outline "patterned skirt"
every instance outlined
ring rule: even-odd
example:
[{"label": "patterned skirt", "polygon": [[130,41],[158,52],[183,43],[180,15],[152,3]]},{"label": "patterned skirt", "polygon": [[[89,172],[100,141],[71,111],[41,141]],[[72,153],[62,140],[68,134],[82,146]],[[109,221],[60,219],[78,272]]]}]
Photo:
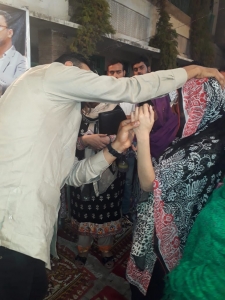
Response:
[{"label": "patterned skirt", "polygon": [[125,174],[118,172],[118,175],[114,182],[112,183],[104,193],[99,196],[92,196],[89,201],[85,201],[81,200],[81,188],[77,188],[71,187],[70,192],[71,210],[72,222],[74,225],[78,235],[90,235],[94,237],[103,237],[115,235],[122,231],[121,220],[121,201],[122,199],[125,181]]}]

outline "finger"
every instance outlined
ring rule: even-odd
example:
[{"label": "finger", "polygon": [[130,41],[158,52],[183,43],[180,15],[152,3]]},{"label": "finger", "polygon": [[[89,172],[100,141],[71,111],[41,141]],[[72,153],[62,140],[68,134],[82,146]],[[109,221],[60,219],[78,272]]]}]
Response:
[{"label": "finger", "polygon": [[102,136],[104,137],[100,137],[100,141],[104,142],[105,143],[109,141],[110,139],[110,137],[108,136]]},{"label": "finger", "polygon": [[108,135],[106,138],[105,137],[103,141],[105,145],[108,145],[111,141],[110,137]]},{"label": "finger", "polygon": [[144,105],[140,107],[139,114],[139,118],[143,116],[144,112],[144,109],[145,105]]},{"label": "finger", "polygon": [[217,69],[213,68],[204,68],[203,66],[202,70],[203,70],[201,75],[200,78],[207,77],[213,77],[217,79],[222,87],[223,89],[225,84],[225,79],[224,77]]},{"label": "finger", "polygon": [[155,113],[152,106],[150,106],[149,109],[149,116],[150,122],[152,123],[152,127],[155,121]]},{"label": "finger", "polygon": [[107,141],[103,142],[102,147],[106,147],[109,143],[110,142],[105,142]]},{"label": "finger", "polygon": [[99,143],[99,146],[102,150],[102,148],[107,147],[105,146],[109,143],[100,142],[102,143]]},{"label": "finger", "polygon": [[136,107],[135,112],[135,121],[139,120],[139,112],[141,108],[142,107]]},{"label": "finger", "polygon": [[119,124],[122,126],[124,126],[132,122],[131,121],[130,119],[127,119],[123,121]]},{"label": "finger", "polygon": [[149,109],[151,106],[147,104],[144,104],[143,107],[143,112],[145,116],[149,116]]},{"label": "finger", "polygon": [[149,112],[150,118],[154,118],[154,111],[151,105],[150,105],[148,109],[149,109]]},{"label": "finger", "polygon": [[106,134],[99,134],[98,133],[99,137],[104,137],[108,135]]},{"label": "finger", "polygon": [[133,129],[139,126],[140,124],[140,122],[138,121],[134,121],[136,122],[130,122],[130,123],[123,126],[122,126],[120,130],[124,132],[128,132]]},{"label": "finger", "polygon": [[100,137],[98,140],[97,139],[93,145],[93,147],[95,147],[97,149],[101,147],[103,147],[104,143],[101,139]]},{"label": "finger", "polygon": [[132,121],[129,119],[127,119],[121,122],[119,127],[118,130],[118,132],[121,128],[122,127],[130,123]]},{"label": "finger", "polygon": [[135,120],[135,112],[133,112],[135,111],[131,112],[131,119],[130,117],[131,122],[134,122]]}]

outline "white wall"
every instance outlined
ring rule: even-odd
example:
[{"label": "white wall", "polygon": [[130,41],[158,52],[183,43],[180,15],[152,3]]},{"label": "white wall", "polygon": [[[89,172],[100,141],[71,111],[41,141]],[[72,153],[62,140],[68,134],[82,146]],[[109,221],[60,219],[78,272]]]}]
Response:
[{"label": "white wall", "polygon": [[[124,5],[145,16],[150,19],[150,35],[154,35],[155,31],[156,23],[158,19],[158,15],[157,8],[153,4],[146,0],[114,0],[117,2]],[[170,21],[172,23],[178,34],[183,36],[187,38],[189,38],[189,33],[190,27],[186,25],[180,21],[176,18],[176,15],[170,15],[171,18]],[[179,9],[176,10],[179,12]]]},{"label": "white wall", "polygon": [[112,15],[112,24],[118,33],[113,37],[116,39],[120,39],[122,38],[131,40],[147,46],[150,38],[155,32],[155,27],[158,16],[157,14],[156,7],[146,0],[107,0],[110,4]]},{"label": "white wall", "polygon": [[68,11],[68,0],[4,0],[2,1],[0,0],[0,4],[10,5],[11,6],[19,8],[26,6],[31,11],[39,14],[43,14],[52,17],[64,20],[69,20]]},{"label": "white wall", "polygon": [[145,0],[114,0],[117,2],[132,9],[137,12],[149,18],[151,14],[152,5],[154,7],[151,3]]},{"label": "white wall", "polygon": [[173,25],[173,28],[177,30],[175,31],[180,35],[186,38],[189,38],[190,34],[190,27],[187,25],[178,20],[177,18],[171,15],[170,16],[170,21]]},{"label": "white wall", "polygon": [[155,34],[156,23],[158,18],[158,14],[156,8],[153,4],[146,0],[116,0],[117,2],[126,6],[135,11],[148,18],[149,18],[150,22],[149,23],[149,37]]}]

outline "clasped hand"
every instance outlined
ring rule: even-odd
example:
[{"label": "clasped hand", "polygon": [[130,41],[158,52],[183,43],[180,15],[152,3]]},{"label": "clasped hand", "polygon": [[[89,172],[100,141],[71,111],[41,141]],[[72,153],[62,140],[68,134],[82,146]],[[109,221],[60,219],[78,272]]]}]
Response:
[{"label": "clasped hand", "polygon": [[152,106],[148,105],[149,104],[144,104],[144,105],[140,107],[136,107],[135,111],[131,113],[131,121],[134,122],[139,121],[140,125],[137,127],[133,129],[137,138],[137,140],[141,138],[147,138],[145,137],[150,135],[149,134],[152,129],[154,122],[154,112]]},{"label": "clasped hand", "polygon": [[133,142],[134,134],[136,134],[137,138],[138,139],[147,134],[149,140],[149,134],[153,126],[154,122],[154,112],[152,108],[152,107],[147,104],[146,104],[141,107],[136,107],[135,112],[134,111],[131,115],[131,119],[121,122],[117,135],[116,139],[112,144],[113,148],[117,150],[117,151],[121,153],[131,146],[132,142]]},{"label": "clasped hand", "polygon": [[105,148],[110,142],[110,137],[105,134],[93,134],[89,135],[84,135],[82,138],[83,143],[91,148],[96,151]]},{"label": "clasped hand", "polygon": [[[118,152],[121,153],[131,146],[134,136],[135,133],[138,139],[147,135],[149,136],[149,134],[153,126],[154,122],[154,112],[151,106],[145,104],[141,107],[136,107],[135,112],[132,112],[130,120],[126,120],[121,123],[115,140],[112,144],[113,148]],[[105,135],[95,134],[96,135],[85,136],[84,141],[91,147],[98,150],[105,147],[109,142],[109,137]]]}]

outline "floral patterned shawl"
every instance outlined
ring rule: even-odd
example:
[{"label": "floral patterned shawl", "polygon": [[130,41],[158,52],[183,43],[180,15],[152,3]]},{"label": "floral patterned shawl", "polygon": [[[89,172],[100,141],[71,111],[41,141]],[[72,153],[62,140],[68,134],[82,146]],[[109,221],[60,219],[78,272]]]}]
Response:
[{"label": "floral patterned shawl", "polygon": [[137,286],[142,293],[146,294],[152,274],[155,262],[157,257],[168,272],[176,266],[181,258],[188,235],[197,216],[206,203],[209,197],[217,184],[220,180],[225,167],[225,92],[216,80],[212,79],[191,80],[186,83],[182,90],[182,99],[183,109],[186,121],[183,131],[182,137],[174,142],[172,146],[166,149],[159,159],[153,161],[156,177],[154,184],[154,191],[149,196],[147,201],[137,204],[138,217],[134,235],[131,253],[127,268],[127,277],[128,281]]}]

